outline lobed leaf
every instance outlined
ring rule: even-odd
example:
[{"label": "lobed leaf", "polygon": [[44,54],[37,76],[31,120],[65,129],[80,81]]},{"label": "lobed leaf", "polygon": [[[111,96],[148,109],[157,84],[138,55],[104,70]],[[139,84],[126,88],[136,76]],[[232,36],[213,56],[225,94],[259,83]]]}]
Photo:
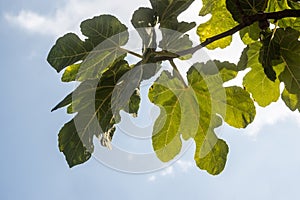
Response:
[{"label": "lobed leaf", "polygon": [[79,69],[77,69],[78,65],[72,66],[69,68],[63,76],[63,81],[73,81],[75,76],[77,80],[81,81],[89,79],[98,78],[104,71],[108,69],[115,60],[127,53],[119,47],[125,45],[128,40],[128,34],[127,27],[119,21],[116,17],[109,15],[102,15],[84,21],[80,24],[83,35],[88,37],[84,42],[76,35],[72,33],[69,33],[58,39],[55,45],[50,50],[47,60],[58,72],[69,66],[74,64],[79,61],[82,61]]},{"label": "lobed leaf", "polygon": [[[243,85],[247,91],[251,93],[252,97],[259,105],[263,107],[267,106],[273,102],[277,101],[280,95],[280,82],[277,78],[275,81],[271,81],[265,74],[264,69],[262,65],[259,61],[259,54],[262,44],[258,42],[248,45],[247,57],[248,57],[247,67],[251,68],[251,71],[247,73],[244,77],[243,81]],[[274,67],[277,77],[281,73],[283,69],[283,64]]]},{"label": "lobed leaf", "polygon": [[[223,123],[218,115],[221,115],[226,122],[230,125],[238,128],[245,127],[254,120],[255,112],[255,107],[248,93],[242,89],[237,87],[229,87],[224,89],[222,86],[223,81],[217,81],[222,77],[231,70],[235,71],[236,67],[220,67],[222,63],[216,62],[221,74],[218,79],[218,74],[211,73],[207,76],[202,77],[200,72],[204,71],[207,75],[207,66],[200,64],[195,65],[188,71],[188,79],[191,86],[194,90],[198,99],[201,116],[200,114],[199,128],[195,139],[196,145],[195,160],[198,167],[205,170],[211,174],[216,175],[222,172],[226,163],[228,151],[228,146],[224,141],[217,138],[213,130]],[[209,64],[209,65],[211,69],[211,62]],[[227,62],[224,66],[228,66]]]},{"label": "lobed leaf", "polygon": [[[69,105],[69,106],[73,113],[77,113],[73,120],[66,124],[60,132],[59,136],[65,139],[61,140],[59,145],[65,155],[70,167],[81,163],[85,161],[82,157],[85,151],[92,153],[93,149],[92,139],[94,135],[97,136],[104,133],[109,133],[112,138],[114,131],[114,124],[119,122],[120,118],[118,116],[121,109],[136,115],[139,107],[140,99],[139,94],[133,90],[131,94],[125,102],[121,105],[115,106],[114,112],[112,109],[112,96],[113,92],[119,80],[123,75],[125,73],[131,69],[126,61],[122,60],[115,62],[111,68],[105,72],[99,80],[88,80],[84,81],[76,88],[74,92],[70,94],[52,110]],[[72,145],[64,145],[66,140],[74,141],[79,148],[78,152],[73,149],[76,148]],[[126,107],[126,102],[130,106]],[[75,155],[71,154],[73,150]]]},{"label": "lobed leaf", "polygon": [[[215,112],[222,116],[225,121],[231,126],[238,128],[244,128],[253,121],[256,113],[254,104],[248,92],[239,87],[234,86],[232,87],[223,87],[223,82],[229,80],[230,80],[236,76],[236,71],[237,67],[232,64],[231,63],[228,67],[228,63],[220,63],[216,62],[219,67],[219,73],[210,73],[212,74],[207,76],[206,68],[207,69],[206,65],[211,66],[209,62],[205,65],[201,64],[197,64],[193,66],[194,70],[188,73],[188,77],[191,76],[189,80],[198,81],[190,84],[196,84],[192,88],[196,91],[206,91],[202,93],[201,92],[202,98],[208,99],[212,102],[210,106],[203,107],[200,111],[211,109],[211,106],[215,108]],[[206,73],[205,79],[197,79],[196,76],[204,76],[198,71]],[[205,89],[204,85],[209,85],[209,88]],[[220,68],[222,65],[227,67]],[[204,101],[199,99],[198,101],[200,102]]]},{"label": "lobed leaf", "polygon": [[[268,5],[265,11],[268,12],[272,12],[281,11],[287,9],[291,9],[291,8],[289,4],[290,1],[288,0],[269,0],[268,3]],[[290,17],[289,18],[285,18],[278,20],[278,26],[282,28],[293,27],[294,21],[295,23],[296,18]]]},{"label": "lobed leaf", "polygon": [[69,33],[59,38],[56,42],[56,43],[51,49],[48,55],[47,60],[52,67],[58,72],[62,70],[66,67],[73,64],[78,61],[82,60],[85,56],[87,56],[90,50],[91,49],[87,48],[85,44],[76,34],[72,33]]},{"label": "lobed leaf", "polygon": [[[250,123],[252,123],[256,114],[256,112],[254,104],[248,92],[241,88],[236,86],[235,86],[225,88],[226,90],[226,102],[221,102],[219,103],[223,103],[226,108],[226,116],[223,116],[224,120],[231,126],[238,128],[243,128],[247,127]],[[214,101],[217,103],[218,99]]]},{"label": "lobed leaf", "polygon": [[[200,15],[209,14],[210,12],[212,16],[210,20],[207,22],[199,25],[197,29],[197,33],[200,37],[200,41],[203,42],[207,39],[214,36],[224,32],[238,24],[233,20],[233,19],[231,15],[227,9],[226,8],[225,0],[220,0],[214,1],[207,0],[203,1],[203,7],[200,12]],[[231,35],[227,37],[223,38],[212,43],[206,46],[209,49],[214,49],[220,47],[220,48],[224,48],[230,45],[232,39]]]},{"label": "lobed leaf", "polygon": [[240,23],[243,22],[244,16],[248,16],[256,14],[260,12],[263,12],[267,6],[268,0],[238,0],[240,1],[232,0],[226,0],[226,7],[231,14],[234,20]]},{"label": "lobed leaf", "polygon": [[82,34],[88,37],[87,41],[94,47],[95,47],[102,42],[118,34],[121,34],[121,37],[112,41],[111,42],[120,46],[122,46],[126,44],[128,40],[129,36],[129,34],[127,31],[127,27],[123,24],[115,17],[111,15],[101,15],[95,17],[91,19],[88,19],[82,22],[80,26]]},{"label": "lobed leaf", "polygon": [[[201,169],[206,170],[209,174],[216,175],[220,174],[223,170],[224,170],[227,159],[227,154],[228,156],[229,149],[225,141],[218,139],[213,133],[212,135],[215,139],[206,139],[199,134],[195,138],[196,146],[196,150],[194,158],[198,167]],[[204,152],[209,152],[205,155],[202,155],[203,153]],[[214,141],[216,140],[217,141],[212,144],[211,143],[212,140]]]},{"label": "lobed leaf", "polygon": [[149,92],[149,98],[151,102],[160,107],[161,112],[154,125],[153,131],[152,142],[153,147],[159,159],[166,162],[174,158],[180,152],[182,144],[180,134],[186,140],[195,136],[197,130],[199,114],[197,102],[195,100],[193,92],[190,88],[186,88],[180,80],[172,76],[167,72],[163,72],[161,76],[151,88]]},{"label": "lobed leaf", "polygon": [[162,24],[163,24],[165,20],[173,19],[178,17],[178,15],[182,13],[184,11],[192,4],[194,0],[178,0],[174,1],[172,0],[150,0],[152,7],[154,11],[159,18],[159,22]]},{"label": "lobed leaf", "polygon": [[[219,109],[213,109],[216,105],[212,102],[214,97],[218,96],[222,99],[227,97],[220,97],[221,95],[213,89],[223,87],[219,83],[223,82],[213,81],[209,82],[208,77],[212,78],[217,76],[216,74],[211,74],[207,76],[201,74],[201,68],[206,65],[197,64],[192,67],[188,72],[188,78],[190,87],[195,91],[200,112],[200,117],[198,123],[198,128],[196,136],[194,138],[196,145],[196,149],[194,158],[198,167],[204,170],[213,175],[217,175],[223,171],[226,161],[228,152],[228,148],[226,144],[222,145],[219,141],[214,132],[214,129],[218,127],[222,124],[221,118],[216,115],[215,111],[217,110],[222,111]],[[221,79],[219,77],[213,80]],[[218,85],[209,85],[211,84],[216,84]]]},{"label": "lobed leaf", "polygon": [[300,35],[300,32],[296,30],[289,28],[285,28],[287,29],[278,29],[275,34],[274,39],[280,46],[280,57],[283,62],[285,67],[283,72],[281,73],[279,77],[280,81],[284,82],[285,86],[285,87],[290,93],[295,94],[299,94],[300,92],[300,42],[298,39]]}]

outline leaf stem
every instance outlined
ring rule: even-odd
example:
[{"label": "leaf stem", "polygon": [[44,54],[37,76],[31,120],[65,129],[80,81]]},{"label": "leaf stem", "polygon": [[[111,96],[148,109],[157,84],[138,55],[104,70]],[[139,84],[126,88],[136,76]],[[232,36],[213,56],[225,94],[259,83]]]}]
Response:
[{"label": "leaf stem", "polygon": [[188,86],[180,73],[176,65],[173,60],[174,59],[170,59],[169,61],[171,65],[175,71],[174,74],[175,72],[175,77],[176,75],[183,84],[185,88],[188,88]]},{"label": "leaf stem", "polygon": [[121,47],[119,47],[121,50],[127,52],[127,53],[137,57],[139,58],[143,58],[143,56],[137,53]]}]

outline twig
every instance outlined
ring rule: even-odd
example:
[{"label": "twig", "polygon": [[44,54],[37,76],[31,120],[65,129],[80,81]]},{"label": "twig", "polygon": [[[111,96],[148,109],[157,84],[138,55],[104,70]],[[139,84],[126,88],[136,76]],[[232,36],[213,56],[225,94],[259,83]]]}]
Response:
[{"label": "twig", "polygon": [[125,49],[121,47],[120,48],[121,50],[126,52],[139,58],[143,58],[143,56],[139,54],[134,52],[127,49]]},{"label": "twig", "polygon": [[155,57],[155,61],[157,62],[174,58],[177,58],[186,55],[190,54],[194,54],[195,52],[208,45],[215,41],[234,34],[235,33],[239,31],[248,26],[249,26],[258,21],[261,21],[271,19],[277,20],[288,17],[300,17],[300,10],[297,10],[287,9],[285,10],[276,12],[264,13],[258,13],[254,15],[246,16],[243,18],[243,22],[227,31],[226,31],[222,33],[206,39],[204,42],[196,46],[189,49],[177,52],[176,51],[176,55],[174,55],[174,57],[163,56],[159,56],[159,54]]}]

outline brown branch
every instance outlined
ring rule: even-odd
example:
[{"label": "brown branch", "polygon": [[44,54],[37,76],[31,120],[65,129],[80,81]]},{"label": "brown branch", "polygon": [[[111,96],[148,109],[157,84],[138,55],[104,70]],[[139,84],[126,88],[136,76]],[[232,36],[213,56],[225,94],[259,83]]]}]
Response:
[{"label": "brown branch", "polygon": [[287,9],[285,10],[276,12],[264,13],[258,13],[254,15],[246,16],[243,18],[243,22],[227,31],[226,31],[222,33],[206,39],[204,42],[196,46],[189,49],[177,52],[174,56],[175,57],[161,56],[160,57],[159,52],[157,52],[157,56],[155,57],[155,61],[157,62],[167,60],[174,58],[177,58],[185,55],[192,54],[204,47],[212,43],[213,42],[228,36],[232,35],[237,32],[248,26],[249,26],[256,22],[271,19],[277,20],[288,17],[300,17],[300,10],[297,10]]}]

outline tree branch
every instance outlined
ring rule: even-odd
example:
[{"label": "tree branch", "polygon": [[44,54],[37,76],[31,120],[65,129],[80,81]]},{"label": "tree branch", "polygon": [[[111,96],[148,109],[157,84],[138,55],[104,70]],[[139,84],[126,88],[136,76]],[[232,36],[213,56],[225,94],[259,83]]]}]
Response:
[{"label": "tree branch", "polygon": [[264,13],[258,13],[254,15],[246,16],[243,18],[243,22],[227,31],[226,31],[222,33],[206,39],[204,42],[196,46],[189,49],[177,52],[176,53],[173,57],[164,56],[160,56],[158,52],[156,58],[155,56],[155,61],[157,62],[167,60],[174,58],[177,58],[185,55],[192,54],[204,47],[212,43],[213,42],[228,36],[232,35],[237,32],[248,26],[249,26],[256,22],[271,19],[277,20],[288,17],[300,17],[300,10],[297,10],[287,9],[285,10],[276,12]]}]

